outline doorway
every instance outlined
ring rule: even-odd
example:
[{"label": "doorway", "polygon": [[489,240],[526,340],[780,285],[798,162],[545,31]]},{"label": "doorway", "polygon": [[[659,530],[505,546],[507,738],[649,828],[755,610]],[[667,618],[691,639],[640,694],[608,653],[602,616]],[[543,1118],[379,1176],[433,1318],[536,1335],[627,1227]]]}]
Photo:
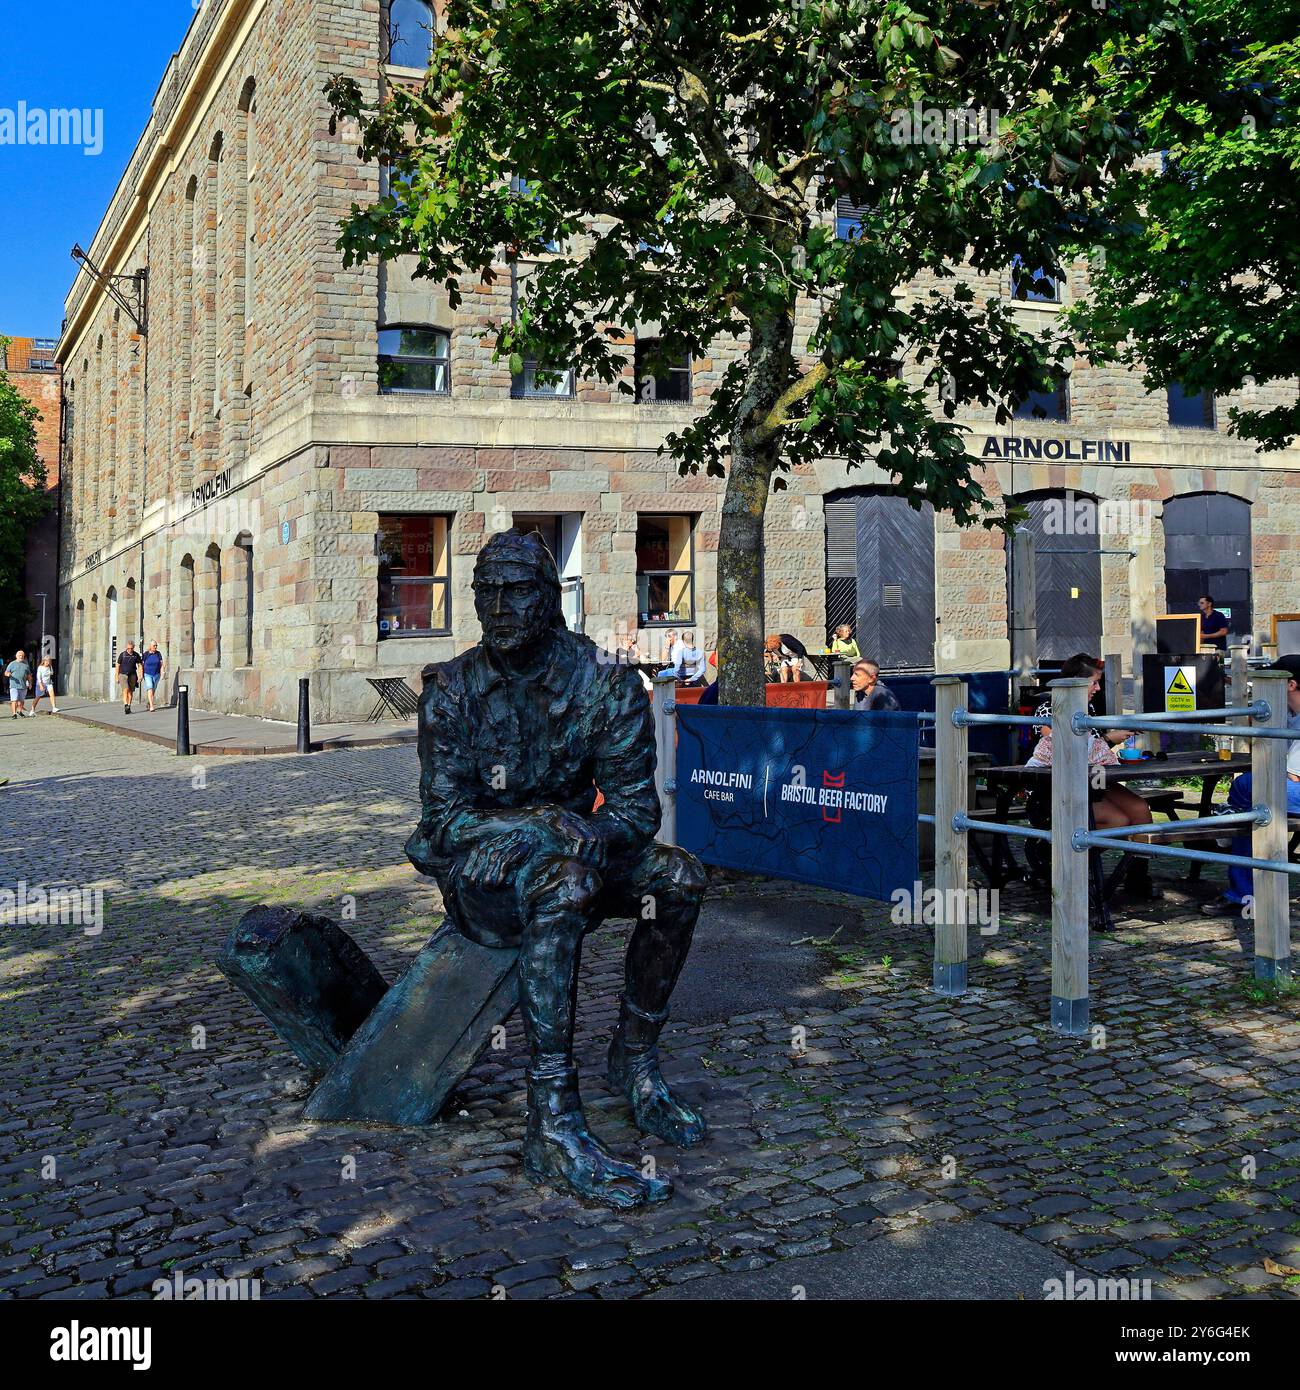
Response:
[{"label": "doorway", "polygon": [[860,652],[890,671],[933,671],[936,618],[934,511],[928,502],[914,509],[904,497],[862,489],[830,493],[825,502],[826,546],[826,618],[828,634],[840,623],[852,624]]}]

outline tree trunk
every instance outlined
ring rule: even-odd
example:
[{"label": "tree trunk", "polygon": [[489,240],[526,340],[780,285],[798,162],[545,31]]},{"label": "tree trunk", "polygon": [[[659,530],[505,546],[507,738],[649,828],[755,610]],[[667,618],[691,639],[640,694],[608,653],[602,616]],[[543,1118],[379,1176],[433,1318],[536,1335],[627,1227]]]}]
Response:
[{"label": "tree trunk", "polygon": [[765,433],[762,427],[793,374],[793,307],[788,311],[753,319],[746,388],[732,433],[727,485],[723,502],[717,562],[719,704],[765,705],[763,664],[764,618],[763,571],[764,519],[772,478],[780,456],[780,433]]}]

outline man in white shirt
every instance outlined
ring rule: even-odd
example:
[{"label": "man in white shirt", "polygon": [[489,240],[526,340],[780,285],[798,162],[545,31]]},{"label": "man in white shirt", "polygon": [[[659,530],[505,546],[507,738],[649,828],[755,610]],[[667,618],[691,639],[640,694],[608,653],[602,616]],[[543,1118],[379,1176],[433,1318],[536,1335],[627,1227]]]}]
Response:
[{"label": "man in white shirt", "polygon": [[671,670],[678,681],[691,686],[700,686],[705,684],[706,655],[703,650],[695,646],[693,632],[685,631],[675,649]]}]

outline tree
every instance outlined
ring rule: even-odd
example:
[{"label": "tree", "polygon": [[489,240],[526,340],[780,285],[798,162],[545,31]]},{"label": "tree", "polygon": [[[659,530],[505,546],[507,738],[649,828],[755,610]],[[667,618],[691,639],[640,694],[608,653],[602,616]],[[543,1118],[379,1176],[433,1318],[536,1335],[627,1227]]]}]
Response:
[{"label": "tree", "polygon": [[[726,476],[718,561],[721,698],[728,703],[762,703],[761,528],[769,494],[791,468],[824,454],[880,465],[915,506],[925,499],[965,524],[1007,522],[973,477],[956,411],[966,403],[996,407],[997,422],[1060,367],[1067,344],[1028,336],[1001,300],[976,296],[964,272],[1003,273],[1014,258],[1042,268],[1112,232],[1098,190],[1140,151],[1139,132],[1108,96],[1107,73],[1159,25],[1176,29],[1175,0],[1007,0],[999,5],[942,1],[917,11],[905,0],[693,0],[452,0],[422,89],[368,104],[354,79],[336,78],[327,88],[337,113],[360,122],[363,154],[390,166],[389,194],[346,218],[339,244],[347,261],[413,254],[420,274],[444,284],[454,308],[462,283],[493,279],[502,261],[561,245],[527,280],[513,320],[494,326],[496,350],[518,371],[526,357],[611,383],[618,378],[636,322],[659,321],[665,359],[700,353],[728,334],[745,345],[703,414],[666,443],[681,470]],[[838,198],[859,209],[859,223],[843,238],[829,222]],[[925,368],[922,385],[905,385],[895,367],[906,352]],[[810,303],[816,323],[807,341],[796,341],[796,308]]]},{"label": "tree", "polygon": [[[1142,370],[1149,390],[1178,384],[1190,392],[1227,394],[1255,384],[1284,383],[1289,399],[1268,408],[1229,409],[1231,431],[1267,450],[1282,449],[1300,433],[1300,403],[1294,390],[1300,359],[1300,15],[1295,7],[1258,0],[1194,0],[1186,35],[1150,34],[1134,49],[1132,64],[1107,73],[1110,98],[1136,114],[1145,146],[1163,154],[1123,171],[1107,194],[1112,218],[1123,234],[1102,241],[1088,299],[1072,316],[1094,359],[1116,361]],[[1152,82],[1149,61],[1166,78]]]},{"label": "tree", "polygon": [[[4,372],[0,370],[0,641],[8,648],[21,639],[23,629],[34,613],[24,596],[23,583],[26,538],[32,524],[49,510],[50,503],[45,491],[46,469],[37,455],[35,421],[41,417],[37,408],[17,391]],[[9,340],[0,338],[0,360]]]}]

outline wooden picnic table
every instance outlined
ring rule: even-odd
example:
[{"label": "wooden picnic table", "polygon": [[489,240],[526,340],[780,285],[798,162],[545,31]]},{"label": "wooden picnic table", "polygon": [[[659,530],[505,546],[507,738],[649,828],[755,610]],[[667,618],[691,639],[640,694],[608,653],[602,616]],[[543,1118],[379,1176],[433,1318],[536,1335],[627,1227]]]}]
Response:
[{"label": "wooden picnic table", "polygon": [[[1123,761],[1105,767],[1106,785],[1137,781],[1166,781],[1183,778],[1199,778],[1202,784],[1199,804],[1194,802],[1196,819],[1211,816],[1215,790],[1223,779],[1252,769],[1250,754],[1234,754],[1228,759],[1205,753],[1175,753],[1150,759]],[[983,771],[995,803],[993,819],[1000,823],[1008,823],[1015,795],[1022,790],[1047,789],[1050,785],[1051,769],[1020,765],[991,766]],[[1025,871],[1016,857],[1011,838],[995,834],[989,860],[977,854],[994,887],[1001,887],[1011,878],[1025,876]],[[1177,820],[1177,802],[1168,807],[1169,818]],[[1114,847],[1122,851],[1122,843]]]}]

